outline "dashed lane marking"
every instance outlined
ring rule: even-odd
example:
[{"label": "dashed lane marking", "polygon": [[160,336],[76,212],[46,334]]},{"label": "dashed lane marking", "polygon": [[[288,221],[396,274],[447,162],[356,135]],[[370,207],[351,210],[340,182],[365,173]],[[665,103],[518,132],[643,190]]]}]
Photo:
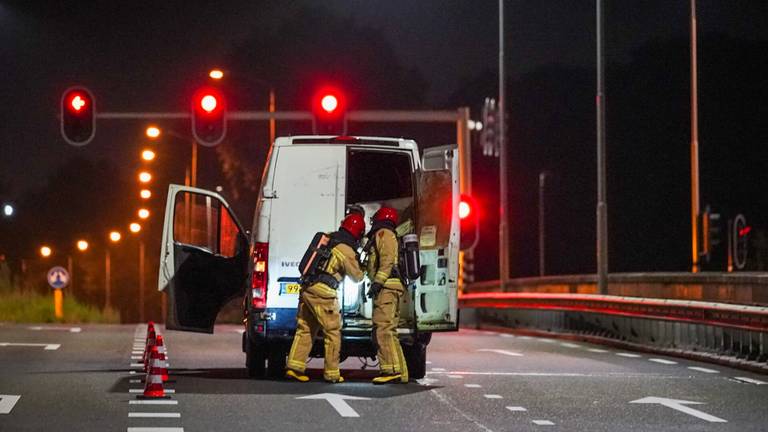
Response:
[{"label": "dashed lane marking", "polygon": [[510,334],[504,333],[499,334],[500,337],[507,338],[514,338],[515,336]]},{"label": "dashed lane marking", "polygon": [[608,353],[609,351],[604,349],[592,348],[588,349],[589,352],[598,353]]},{"label": "dashed lane marking", "polygon": [[15,405],[21,397],[21,395],[0,395],[0,414],[10,414]]},{"label": "dashed lane marking", "polygon": [[689,366],[688,369],[711,374],[715,374],[719,373],[719,371],[711,369],[701,367]]},{"label": "dashed lane marking", "polygon": [[129,412],[127,417],[136,418],[180,418],[182,414],[173,412]]},{"label": "dashed lane marking", "polygon": [[175,400],[129,400],[129,405],[177,405],[179,401]]},{"label": "dashed lane marking", "polygon": [[560,343],[561,346],[569,348],[581,348],[581,345],[571,343],[563,342],[565,343]]},{"label": "dashed lane marking", "polygon": [[497,394],[484,394],[484,397],[488,399],[502,399],[502,396]]},{"label": "dashed lane marking", "polygon": [[144,368],[145,365],[142,363],[130,363],[130,367],[133,368]]},{"label": "dashed lane marking", "polygon": [[80,333],[83,329],[79,327],[51,327],[37,326],[28,327],[29,330],[38,331],[64,331],[74,333]]},{"label": "dashed lane marking", "polygon": [[527,411],[527,409],[523,407],[519,406],[507,406],[506,409],[513,412],[523,412]]},{"label": "dashed lane marking", "polygon": [[430,370],[437,372],[443,372],[447,370],[444,368],[433,368]]},{"label": "dashed lane marking", "polygon": [[131,355],[131,360],[141,360],[143,357],[140,355],[133,355],[132,357]]},{"label": "dashed lane marking", "polygon": [[22,347],[44,347],[44,350],[58,350],[61,346],[61,344],[56,344],[34,343],[20,343],[0,342],[0,347],[11,347],[15,346]]},{"label": "dashed lane marking", "polygon": [[461,375],[448,375],[448,378],[455,379],[462,379],[465,378]]},{"label": "dashed lane marking", "polygon": [[764,385],[768,384],[767,382],[761,381],[759,380],[746,377],[735,377],[735,379],[741,381],[757,385]]},{"label": "dashed lane marking", "polygon": [[628,358],[638,358],[642,357],[641,355],[629,353],[616,353],[617,356]]},{"label": "dashed lane marking", "polygon": [[531,421],[536,425],[543,426],[551,426],[555,424],[551,421],[547,420],[535,420]]},{"label": "dashed lane marking", "polygon": [[128,427],[126,432],[184,432],[183,427]]},{"label": "dashed lane marking", "polygon": [[498,349],[478,349],[477,352],[488,352],[495,353],[508,356],[518,357],[522,357],[524,355],[519,353],[506,350]]},{"label": "dashed lane marking", "polygon": [[533,338],[529,336],[521,336],[518,338],[525,340],[530,340]]},{"label": "dashed lane marking", "polygon": [[553,344],[557,342],[556,341],[552,339],[544,338],[539,338],[538,340],[541,342],[545,343],[549,343]]},{"label": "dashed lane marking", "polygon": [[689,379],[686,377],[657,373],[636,373],[614,372],[580,373],[531,372],[507,372],[493,371],[489,372],[483,371],[452,371],[448,372],[426,372],[430,376],[448,374],[449,377],[456,376],[516,376],[539,377],[597,377],[620,378],[626,379],[629,378],[637,378],[646,379],[650,378],[673,379]]},{"label": "dashed lane marking", "polygon": [[430,361],[426,361],[425,364],[430,365],[433,363]]},{"label": "dashed lane marking", "polygon": [[140,379],[133,379],[129,380],[129,383],[135,384],[136,383],[140,383],[143,381]]},{"label": "dashed lane marking", "polygon": [[677,362],[669,360],[656,358],[650,358],[649,361],[662,364],[669,365],[673,365],[678,364]]},{"label": "dashed lane marking", "polygon": [[446,405],[458,413],[463,417],[485,432],[493,432],[493,431],[481,423],[475,418],[462,410],[459,407],[452,403],[448,397],[437,391],[437,389],[433,389],[429,391],[442,403]]},{"label": "dashed lane marking", "polygon": [[479,384],[465,384],[464,386],[468,388],[481,388],[481,385]]}]

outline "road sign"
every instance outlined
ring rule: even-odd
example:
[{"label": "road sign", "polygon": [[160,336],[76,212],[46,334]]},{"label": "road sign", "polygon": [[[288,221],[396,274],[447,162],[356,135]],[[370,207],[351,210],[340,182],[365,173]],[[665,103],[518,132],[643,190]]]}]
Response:
[{"label": "road sign", "polygon": [[54,289],[59,290],[67,286],[70,280],[70,276],[67,270],[60,266],[55,266],[48,271],[47,278],[48,282],[50,286]]}]

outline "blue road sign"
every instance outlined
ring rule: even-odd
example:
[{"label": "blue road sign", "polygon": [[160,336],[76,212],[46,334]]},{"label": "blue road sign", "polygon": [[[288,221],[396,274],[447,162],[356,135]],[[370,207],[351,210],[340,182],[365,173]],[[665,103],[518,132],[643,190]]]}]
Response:
[{"label": "blue road sign", "polygon": [[67,270],[60,266],[55,266],[48,271],[47,278],[48,282],[50,286],[54,289],[61,289],[67,286],[70,280],[70,276]]}]

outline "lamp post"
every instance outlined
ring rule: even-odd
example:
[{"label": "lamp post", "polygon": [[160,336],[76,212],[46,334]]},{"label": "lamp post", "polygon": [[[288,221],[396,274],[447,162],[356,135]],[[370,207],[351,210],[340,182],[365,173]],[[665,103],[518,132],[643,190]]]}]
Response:
[{"label": "lamp post", "polygon": [[[111,260],[109,243],[105,249],[105,310],[110,309],[111,307]],[[120,241],[122,237],[121,233],[117,231],[110,231],[109,238],[112,243],[116,243]]]}]

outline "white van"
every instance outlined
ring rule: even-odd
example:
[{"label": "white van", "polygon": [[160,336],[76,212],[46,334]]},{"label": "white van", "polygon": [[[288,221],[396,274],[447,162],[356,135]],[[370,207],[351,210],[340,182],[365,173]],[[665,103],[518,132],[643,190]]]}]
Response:
[{"label": "white van", "polygon": [[[249,238],[225,200],[213,191],[170,185],[166,206],[158,287],[167,293],[168,304],[167,329],[212,333],[218,311],[235,297],[244,297],[244,321],[243,350],[246,354],[246,365],[251,376],[282,375],[295,328],[299,286],[298,264],[314,234],[336,230],[349,207],[357,204],[365,210],[367,224],[371,215],[384,204],[396,208],[400,216],[399,234],[416,233],[419,237],[421,270],[419,279],[410,284],[401,304],[401,321],[398,329],[412,378],[421,378],[425,375],[426,349],[433,331],[456,331],[458,324],[457,296],[458,290],[459,218],[458,154],[455,146],[427,148],[420,159],[417,145],[413,140],[366,137],[298,136],[278,138],[269,152]],[[341,356],[375,357],[376,350],[372,340],[372,302],[366,296],[368,280],[358,284],[346,279],[339,287],[338,294],[343,316],[343,339]],[[312,356],[323,356],[321,342],[312,351]]]}]

